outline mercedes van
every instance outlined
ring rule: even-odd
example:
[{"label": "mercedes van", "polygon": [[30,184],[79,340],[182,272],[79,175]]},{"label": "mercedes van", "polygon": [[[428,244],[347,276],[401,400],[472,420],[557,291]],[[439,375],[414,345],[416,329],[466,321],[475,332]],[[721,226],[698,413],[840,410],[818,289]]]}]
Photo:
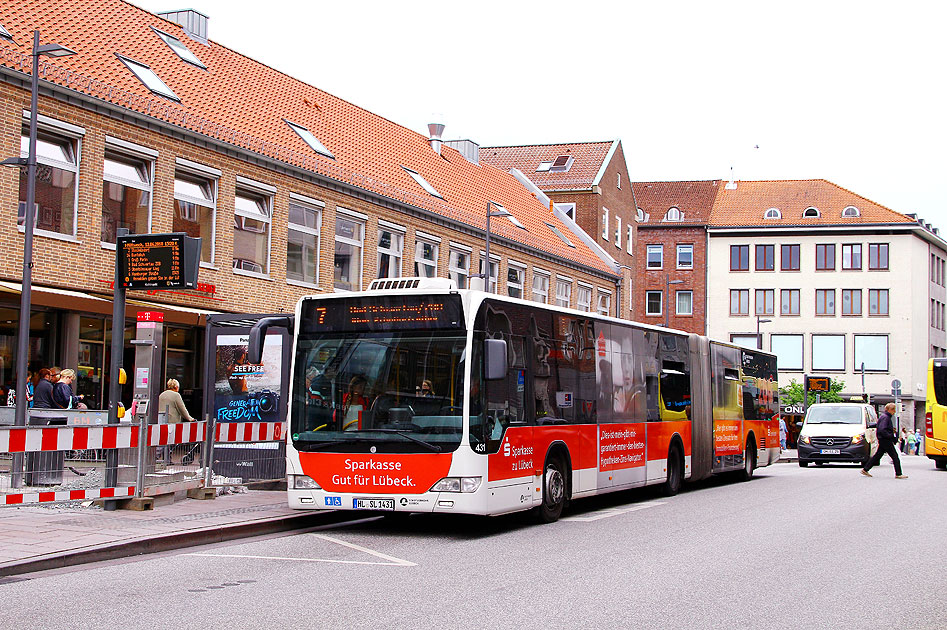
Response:
[{"label": "mercedes van", "polygon": [[801,467],[806,467],[810,462],[821,465],[827,462],[845,462],[864,463],[877,449],[876,431],[877,415],[872,405],[861,403],[821,403],[810,406],[806,413],[798,441],[798,462]]}]

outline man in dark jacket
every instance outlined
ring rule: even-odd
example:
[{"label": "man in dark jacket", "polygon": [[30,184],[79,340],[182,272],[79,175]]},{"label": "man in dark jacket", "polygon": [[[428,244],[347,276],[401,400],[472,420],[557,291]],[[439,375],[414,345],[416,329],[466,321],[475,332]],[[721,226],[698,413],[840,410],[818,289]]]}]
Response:
[{"label": "man in dark jacket", "polygon": [[34,395],[33,408],[40,409],[55,409],[60,407],[54,401],[53,396],[54,388],[53,382],[49,379],[55,377],[51,370],[44,368],[39,371],[39,379],[35,389]]},{"label": "man in dark jacket", "polygon": [[860,473],[865,476],[871,477],[869,470],[880,462],[881,457],[886,453],[891,457],[894,465],[896,479],[904,479],[908,477],[902,474],[901,464],[896,446],[896,435],[892,417],[896,410],[896,404],[892,402],[885,405],[885,410],[879,417],[876,432],[878,443],[878,451],[864,465]]}]

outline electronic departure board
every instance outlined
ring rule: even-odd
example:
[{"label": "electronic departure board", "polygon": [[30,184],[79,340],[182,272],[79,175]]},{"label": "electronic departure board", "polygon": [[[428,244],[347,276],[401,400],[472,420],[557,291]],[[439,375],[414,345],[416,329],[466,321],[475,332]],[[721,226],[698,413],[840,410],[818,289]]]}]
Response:
[{"label": "electronic departure board", "polygon": [[156,234],[120,236],[117,240],[117,261],[121,286],[127,289],[159,289],[192,288],[196,285],[201,239],[190,238],[184,233]]},{"label": "electronic departure board", "polygon": [[308,299],[303,303],[301,329],[306,332],[385,332],[394,331],[459,329],[463,327],[462,309],[459,295],[400,295],[329,299]]}]

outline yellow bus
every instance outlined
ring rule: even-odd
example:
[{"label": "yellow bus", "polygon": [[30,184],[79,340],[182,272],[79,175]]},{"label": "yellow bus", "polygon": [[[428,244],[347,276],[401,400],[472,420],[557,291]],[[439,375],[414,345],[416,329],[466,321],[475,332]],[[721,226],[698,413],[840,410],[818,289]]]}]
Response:
[{"label": "yellow bus", "polygon": [[928,457],[934,460],[936,467],[942,470],[947,469],[947,358],[931,358],[928,365],[926,408],[925,450]]}]

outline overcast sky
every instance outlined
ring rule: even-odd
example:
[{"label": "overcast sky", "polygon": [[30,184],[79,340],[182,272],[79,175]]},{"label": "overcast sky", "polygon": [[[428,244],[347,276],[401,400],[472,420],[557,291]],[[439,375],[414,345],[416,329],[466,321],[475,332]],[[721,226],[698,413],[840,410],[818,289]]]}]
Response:
[{"label": "overcast sky", "polygon": [[208,15],[210,39],[423,134],[435,116],[446,124],[445,139],[468,138],[484,146],[622,140],[631,178],[636,181],[727,179],[732,168],[737,180],[824,178],[899,212],[914,213],[947,231],[947,35],[947,3],[926,1],[796,2],[601,2],[594,0],[523,2],[518,0],[465,2],[269,0],[137,0],[133,3],[152,11],[192,8]]}]

